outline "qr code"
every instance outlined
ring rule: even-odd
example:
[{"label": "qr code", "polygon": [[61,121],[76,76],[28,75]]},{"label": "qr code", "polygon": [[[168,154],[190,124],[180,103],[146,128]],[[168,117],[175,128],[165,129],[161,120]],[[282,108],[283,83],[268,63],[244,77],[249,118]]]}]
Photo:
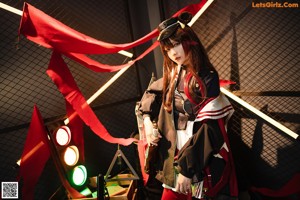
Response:
[{"label": "qr code", "polygon": [[2,182],[2,187],[1,187],[2,189],[1,194],[2,192],[2,199],[18,199],[18,182]]}]

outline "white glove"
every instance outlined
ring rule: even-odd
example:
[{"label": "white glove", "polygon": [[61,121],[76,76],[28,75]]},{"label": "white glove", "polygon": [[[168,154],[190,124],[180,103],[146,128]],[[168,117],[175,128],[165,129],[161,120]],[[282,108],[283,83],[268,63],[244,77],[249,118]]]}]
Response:
[{"label": "white glove", "polygon": [[152,145],[157,146],[157,144],[161,137],[162,137],[158,130],[153,128],[153,124],[150,118],[150,116],[149,118],[148,116],[144,118],[144,129],[148,145]]}]

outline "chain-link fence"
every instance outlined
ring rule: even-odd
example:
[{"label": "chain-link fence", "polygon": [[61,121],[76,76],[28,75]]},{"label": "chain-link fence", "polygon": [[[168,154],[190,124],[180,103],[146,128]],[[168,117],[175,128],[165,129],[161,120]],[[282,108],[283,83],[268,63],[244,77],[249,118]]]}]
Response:
[{"label": "chain-link fence", "polygon": [[[229,88],[234,94],[296,133],[300,133],[300,107],[299,88],[300,84],[299,73],[299,33],[300,29],[299,22],[299,8],[256,8],[251,1],[216,0],[193,26],[197,32],[208,52],[212,62],[219,72],[221,79],[229,79],[237,83]],[[245,175],[240,181],[244,183],[245,188],[250,183],[260,187],[280,188],[298,172],[300,167],[300,159],[299,154],[300,146],[299,142],[263,119],[254,114],[234,101],[232,101],[236,111],[229,127],[232,146],[240,176]]]},{"label": "chain-link fence", "polygon": [[[21,16],[5,10],[1,9],[0,13],[1,31],[0,35],[1,41],[0,56],[1,54],[0,75],[1,94],[0,103],[1,114],[0,119],[1,146],[0,171],[0,181],[15,181],[18,173],[18,168],[14,169],[16,161],[20,158],[23,148],[32,114],[34,103],[38,107],[44,120],[48,122],[66,115],[65,102],[63,97],[46,73],[52,51],[42,47],[28,40],[21,35],[18,41],[18,28]],[[71,1],[33,1],[27,2],[52,17],[72,28],[96,39],[111,43],[125,43],[133,41],[130,18],[127,1]],[[91,105],[99,119],[111,134],[118,137],[129,137],[136,127],[136,123],[134,110],[135,102],[141,97],[141,90],[136,65],[129,69],[94,101]],[[96,136],[86,126],[85,130],[86,150],[86,159],[89,176],[95,176],[100,173],[105,173],[117,149],[117,145],[106,143]],[[86,99],[90,97],[116,73],[96,73],[71,60],[64,58],[70,69],[75,80]],[[36,199],[48,199],[61,184],[57,174],[50,158],[36,188],[35,193]],[[128,62],[128,58],[119,54],[90,56],[102,63],[113,65]],[[22,10],[24,1],[1,1],[14,8]],[[135,159],[132,147],[121,148],[131,162]]]}]

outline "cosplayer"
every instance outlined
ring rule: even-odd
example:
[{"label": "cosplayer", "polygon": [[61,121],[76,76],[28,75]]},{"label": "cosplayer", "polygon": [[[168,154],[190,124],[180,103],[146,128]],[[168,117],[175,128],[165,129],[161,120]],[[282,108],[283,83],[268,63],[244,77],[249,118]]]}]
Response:
[{"label": "cosplayer", "polygon": [[[156,148],[157,157],[152,161],[155,172],[155,178],[162,183],[163,188],[162,200],[179,199],[237,199],[237,185],[233,162],[226,131],[226,123],[234,110],[227,99],[220,91],[219,75],[210,62],[203,46],[194,31],[187,25],[192,17],[190,13],[185,12],[176,17],[163,21],[158,28],[160,33],[158,38],[164,58],[163,69],[163,77],[152,83],[146,91],[141,101],[139,110],[143,116],[144,129],[148,145]],[[158,133],[153,132],[153,123],[157,124]]]}]

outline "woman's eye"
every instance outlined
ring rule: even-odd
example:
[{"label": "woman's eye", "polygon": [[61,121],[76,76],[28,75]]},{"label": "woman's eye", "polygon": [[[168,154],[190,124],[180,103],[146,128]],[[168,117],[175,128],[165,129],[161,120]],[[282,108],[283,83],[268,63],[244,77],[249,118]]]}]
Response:
[{"label": "woman's eye", "polygon": [[175,47],[181,44],[177,42],[178,43],[174,43],[173,46]]},{"label": "woman's eye", "polygon": [[170,48],[166,48],[165,50],[166,52],[170,51]]}]

